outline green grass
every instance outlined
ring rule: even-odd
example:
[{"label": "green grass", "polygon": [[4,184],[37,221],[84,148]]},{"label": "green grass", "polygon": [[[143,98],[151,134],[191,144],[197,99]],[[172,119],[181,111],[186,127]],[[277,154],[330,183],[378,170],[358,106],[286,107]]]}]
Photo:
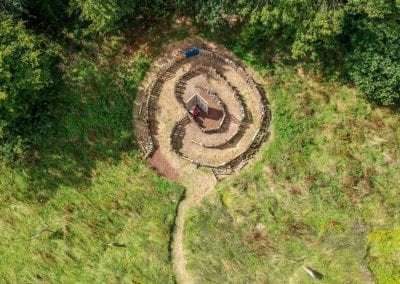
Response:
[{"label": "green grass", "polygon": [[[304,76],[290,68],[274,66],[272,79],[268,81],[273,119],[273,137],[262,150],[262,159],[234,179],[221,183],[214,194],[198,209],[191,211],[187,223],[185,247],[188,252],[188,268],[197,280],[215,283],[246,283],[253,282],[266,283],[311,283],[311,278],[303,271],[302,266],[307,265],[324,274],[322,283],[365,283],[372,278],[379,283],[393,283],[399,279],[399,233],[400,199],[398,195],[400,184],[399,144],[400,140],[400,115],[387,109],[374,108],[362,100],[355,90],[335,83],[325,83],[310,75]],[[271,74],[271,70],[263,69],[260,73]]]},{"label": "green grass", "polygon": [[[400,261],[400,255],[399,251],[400,243],[400,229],[399,228],[395,229],[378,229],[371,231],[368,235],[368,252],[371,259],[374,259],[370,263],[370,268],[379,280],[383,283],[397,283],[400,278],[400,269],[399,265]],[[388,274],[388,267],[392,268]]]},{"label": "green grass", "polygon": [[[75,283],[109,282],[166,283],[175,281],[170,260],[169,244],[177,206],[183,188],[159,177],[140,161],[132,129],[132,108],[138,87],[152,59],[139,49],[133,53],[124,54],[118,53],[121,43],[118,38],[111,38],[99,45],[93,44],[84,48],[82,52],[68,54],[63,64],[65,85],[63,89],[64,104],[56,112],[58,116],[52,136],[42,142],[42,146],[35,148],[24,162],[13,166],[0,165],[0,282],[58,282]],[[48,225],[49,230],[34,236]]]}]

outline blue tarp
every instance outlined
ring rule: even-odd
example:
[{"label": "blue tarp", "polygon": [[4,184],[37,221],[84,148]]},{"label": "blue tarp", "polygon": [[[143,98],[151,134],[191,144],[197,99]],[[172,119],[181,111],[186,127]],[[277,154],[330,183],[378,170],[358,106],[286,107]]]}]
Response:
[{"label": "blue tarp", "polygon": [[198,55],[200,53],[200,49],[198,48],[191,48],[193,49],[186,50],[185,53],[185,57],[190,57]]}]

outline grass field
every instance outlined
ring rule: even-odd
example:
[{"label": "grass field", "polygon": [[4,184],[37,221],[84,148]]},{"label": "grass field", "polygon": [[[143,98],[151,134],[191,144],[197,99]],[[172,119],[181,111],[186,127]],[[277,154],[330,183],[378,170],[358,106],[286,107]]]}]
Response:
[{"label": "grass field", "polygon": [[120,42],[114,39],[107,39],[106,43],[83,48],[87,51],[66,54],[63,66],[65,85],[62,89],[65,101],[58,111],[59,116],[55,118],[53,135],[43,142],[43,146],[32,150],[32,154],[19,165],[0,166],[0,282],[13,283],[51,282],[86,283],[91,282],[166,283],[175,281],[170,261],[170,239],[178,201],[183,191],[181,187],[157,176],[139,158],[132,129],[131,111],[137,88],[152,59],[141,49],[124,55],[119,52]]},{"label": "grass field", "polygon": [[[319,77],[305,74],[304,70],[277,66],[267,70],[261,66],[255,66],[267,78],[273,117],[273,136],[261,151],[262,159],[235,178],[221,183],[215,192],[197,209],[191,211],[187,223],[185,246],[188,260],[188,268],[198,281],[217,283],[266,283],[305,283],[313,281],[302,269],[304,264],[324,274],[322,283],[366,283],[373,280],[379,283],[396,283],[400,278],[400,200],[398,191],[400,187],[400,115],[395,111],[374,107],[364,101],[354,89],[334,83],[323,83]],[[238,54],[245,59],[252,62],[251,54]]]}]

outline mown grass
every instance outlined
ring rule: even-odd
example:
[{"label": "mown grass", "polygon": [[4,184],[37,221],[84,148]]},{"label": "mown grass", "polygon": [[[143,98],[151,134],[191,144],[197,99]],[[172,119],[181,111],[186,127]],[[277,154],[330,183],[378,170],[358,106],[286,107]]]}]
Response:
[{"label": "mown grass", "polygon": [[64,105],[57,111],[58,117],[54,134],[32,151],[25,161],[16,165],[0,165],[0,282],[18,283],[47,282],[88,283],[92,282],[163,283],[174,282],[174,277],[170,260],[169,243],[177,205],[183,189],[179,186],[159,177],[141,162],[135,142],[132,124],[132,108],[138,87],[152,59],[141,48],[129,53],[120,53],[122,42],[117,38],[109,38],[103,43],[84,46],[81,52],[75,51],[66,55],[63,66],[65,87],[63,91]]},{"label": "mown grass", "polygon": [[[400,277],[400,251],[399,247],[400,209],[400,199],[398,193],[400,186],[400,126],[400,115],[388,109],[376,108],[365,102],[354,89],[334,83],[323,82],[317,77],[289,67],[269,66],[269,70],[255,63],[256,67],[267,79],[273,117],[273,134],[270,141],[261,150],[262,159],[235,178],[221,183],[214,194],[199,208],[191,211],[187,223],[185,246],[188,256],[188,268],[196,279],[202,282],[237,283],[305,283],[313,281],[302,269],[303,264],[309,266],[323,274],[322,283],[364,283],[373,280],[379,283],[396,283]],[[244,58],[253,56],[238,54]]]}]

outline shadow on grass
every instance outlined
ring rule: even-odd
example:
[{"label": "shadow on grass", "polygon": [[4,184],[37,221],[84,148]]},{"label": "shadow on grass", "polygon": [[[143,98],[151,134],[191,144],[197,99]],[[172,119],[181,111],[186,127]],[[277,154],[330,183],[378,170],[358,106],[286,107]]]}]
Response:
[{"label": "shadow on grass", "polygon": [[[64,116],[59,123],[58,133],[47,141],[39,150],[39,158],[26,168],[29,173],[31,191],[39,201],[44,201],[51,196],[60,185],[73,186],[84,186],[89,183],[98,160],[117,163],[123,153],[129,152],[135,149],[130,120],[130,110],[134,96],[128,97],[112,90],[113,83],[106,87],[109,78],[105,78],[104,83],[97,87],[99,92],[94,96],[88,93],[79,93],[79,89],[75,90],[70,89],[68,94],[74,99],[66,106]],[[92,82],[95,86],[101,82]]]},{"label": "shadow on grass", "polygon": [[42,143],[24,165],[23,170],[27,173],[29,180],[28,192],[23,196],[33,201],[46,202],[57,190],[61,186],[68,186],[81,189],[90,184],[98,162],[118,163],[123,155],[134,155],[136,150],[134,135],[132,130],[131,111],[138,87],[149,65],[149,59],[138,56],[132,60],[125,59],[115,66],[99,67],[98,62],[94,62],[81,54],[64,74],[65,86],[63,93],[65,100],[61,110],[57,110],[59,117],[54,135]]},{"label": "shadow on grass", "polygon": [[141,47],[146,46],[150,47],[152,56],[162,52],[162,45],[188,36],[188,27],[184,26],[167,30],[164,26],[160,25],[155,27],[138,30],[123,30],[123,40],[113,54],[108,54],[107,40],[98,46],[90,41],[81,51],[70,54],[65,64],[63,77],[64,85],[61,93],[64,103],[53,111],[59,115],[53,123],[54,127],[52,136],[42,140],[39,146],[32,149],[30,155],[19,167],[28,178],[28,186],[25,192],[18,192],[16,198],[31,201],[45,203],[54,195],[61,186],[74,188],[83,191],[91,184],[96,172],[97,164],[103,162],[117,165],[126,155],[133,156],[138,153],[132,126],[132,109],[139,84],[144,77],[152,59]]}]

